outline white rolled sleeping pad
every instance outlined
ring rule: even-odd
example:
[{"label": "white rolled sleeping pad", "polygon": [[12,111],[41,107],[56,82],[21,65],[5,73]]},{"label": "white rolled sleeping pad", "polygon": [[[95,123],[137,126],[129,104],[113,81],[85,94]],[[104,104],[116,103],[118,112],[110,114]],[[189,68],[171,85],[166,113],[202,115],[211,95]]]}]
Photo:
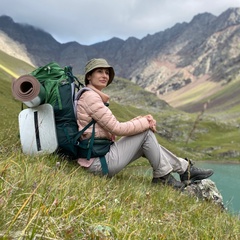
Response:
[{"label": "white rolled sleeping pad", "polygon": [[16,79],[12,82],[12,93],[14,97],[15,98],[20,101],[27,105],[29,107],[34,107],[38,106],[43,103],[44,103],[45,97],[45,90],[44,88],[36,78],[30,75],[23,75]]}]

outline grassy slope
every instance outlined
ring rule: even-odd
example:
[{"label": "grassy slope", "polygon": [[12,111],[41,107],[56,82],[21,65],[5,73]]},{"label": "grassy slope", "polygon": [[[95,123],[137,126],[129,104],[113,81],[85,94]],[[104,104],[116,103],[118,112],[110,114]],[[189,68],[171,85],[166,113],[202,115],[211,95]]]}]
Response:
[{"label": "grassy slope", "polygon": [[219,207],[208,202],[196,201],[196,199],[177,192],[170,188],[150,185],[150,178],[146,176],[141,176],[127,169],[111,179],[107,179],[88,174],[76,166],[63,162],[56,164],[59,159],[54,156],[28,157],[22,155],[20,151],[6,155],[0,162],[0,170],[1,176],[0,191],[0,236],[5,235],[6,239],[15,239],[21,236],[29,236],[24,239],[32,239],[36,238],[43,239],[191,239],[237,239],[240,235],[240,227],[239,220],[226,212],[222,212]]},{"label": "grassy slope", "polygon": [[199,80],[188,85],[186,87],[162,96],[170,105],[175,107],[181,110],[189,112],[197,112],[202,111],[205,103],[208,102],[208,106],[205,112],[217,117],[221,119],[226,121],[230,119],[236,120],[240,123],[240,102],[239,98],[240,92],[240,77],[236,78],[227,83],[219,82],[221,83],[204,80]]},{"label": "grassy slope", "polygon": [[[141,175],[132,171],[130,166],[115,177],[111,179],[100,178],[86,173],[75,165],[62,161],[56,156],[25,156],[21,152],[18,136],[17,116],[20,110],[20,103],[12,99],[10,86],[11,76],[0,70],[1,91],[0,98],[0,185],[0,237],[7,239],[14,239],[24,235],[26,240],[36,237],[44,239],[237,239],[240,235],[240,226],[238,218],[221,211],[218,207],[207,202],[203,202],[179,193],[167,187],[151,186],[149,174]],[[119,117],[123,121],[143,111],[132,107],[123,107],[113,102],[110,107]],[[176,112],[177,117],[170,117],[170,112],[155,113],[157,118],[159,114],[164,118],[170,119],[169,126],[175,126],[178,122],[180,127],[192,121],[191,116]],[[177,150],[174,145],[163,138],[159,138],[159,140]],[[139,164],[144,164],[144,160],[140,160]]]},{"label": "grassy slope", "polygon": [[[11,71],[15,73],[16,77],[23,75],[32,71],[33,69],[34,68],[30,65],[20,60],[16,59],[1,51],[0,52],[0,65],[2,65]],[[6,80],[11,80],[11,78],[7,77]],[[11,74],[10,75],[11,77]]]},{"label": "grassy slope", "polygon": [[201,109],[201,108],[205,102],[208,102],[208,107],[207,112],[213,115],[217,115],[223,119],[227,119],[232,118],[232,119],[240,121],[240,97],[239,99],[240,93],[240,78],[238,78],[233,81],[227,84],[222,86],[217,92],[209,97],[207,97],[196,103],[192,103],[184,104],[179,109],[191,111],[195,109]]},{"label": "grassy slope", "polygon": [[[222,88],[210,97],[204,99],[196,104],[190,105],[186,105],[180,109],[185,109],[198,108],[206,102],[208,102],[208,106],[206,110],[206,113],[216,119],[217,125],[213,126],[211,122],[206,122],[202,124],[206,125],[211,126],[212,131],[202,135],[203,136],[198,136],[198,140],[190,146],[199,144],[198,150],[202,148],[200,147],[208,143],[211,149],[213,150],[211,154],[216,154],[220,156],[225,156],[228,151],[233,153],[238,149],[240,149],[240,134],[239,130],[240,122],[240,78],[238,78],[228,84]],[[226,124],[219,125],[219,120],[224,121]],[[239,154],[236,159],[240,159]]]},{"label": "grassy slope", "polygon": [[173,92],[171,92],[163,96],[162,98],[169,102],[171,106],[172,106],[180,108],[186,106],[195,104],[202,100],[202,98],[208,94],[209,94],[217,88],[218,88],[218,83],[214,82],[204,81],[197,81],[190,84],[185,87]]}]

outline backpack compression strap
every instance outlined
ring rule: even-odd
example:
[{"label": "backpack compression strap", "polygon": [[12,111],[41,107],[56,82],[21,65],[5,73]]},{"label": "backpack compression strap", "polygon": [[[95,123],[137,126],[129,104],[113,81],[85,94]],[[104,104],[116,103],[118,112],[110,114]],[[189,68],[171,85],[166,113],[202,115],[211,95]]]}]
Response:
[{"label": "backpack compression strap", "polygon": [[[88,152],[87,156],[87,160],[89,160],[91,157],[92,150],[94,142],[95,134],[95,125],[96,121],[94,119],[92,120],[93,124],[92,134],[91,138]],[[108,165],[107,165],[105,156],[101,156],[99,157],[102,169],[102,171],[103,175],[107,175],[108,173]]]},{"label": "backpack compression strap", "polygon": [[108,167],[105,156],[100,156],[102,157],[99,157],[102,169],[102,171],[103,175],[107,175],[109,171],[108,172]]}]

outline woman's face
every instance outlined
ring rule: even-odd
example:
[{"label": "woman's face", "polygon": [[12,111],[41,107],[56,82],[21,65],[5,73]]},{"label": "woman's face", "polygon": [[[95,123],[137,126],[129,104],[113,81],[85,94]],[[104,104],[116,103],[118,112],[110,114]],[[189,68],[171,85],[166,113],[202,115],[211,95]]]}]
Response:
[{"label": "woman's face", "polygon": [[101,91],[101,90],[107,86],[109,79],[109,69],[107,68],[98,68],[94,70],[91,75],[90,75],[86,78],[89,80],[89,84],[94,86],[96,88]]}]

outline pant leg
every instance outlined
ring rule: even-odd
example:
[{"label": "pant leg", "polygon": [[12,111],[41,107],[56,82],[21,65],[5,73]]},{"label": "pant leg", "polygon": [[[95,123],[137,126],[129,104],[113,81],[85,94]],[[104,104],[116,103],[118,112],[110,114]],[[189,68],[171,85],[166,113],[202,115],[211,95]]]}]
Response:
[{"label": "pant leg", "polygon": [[[134,161],[142,156],[147,158],[149,162],[153,169],[153,177],[160,177],[165,175],[173,171],[179,173],[183,173],[187,168],[188,163],[183,159],[177,157],[165,148],[158,143],[154,133],[150,130],[141,133],[133,136],[123,137],[112,145],[110,150],[108,154],[106,154],[106,159],[108,166],[109,172],[109,176],[113,176],[119,172],[130,163]],[[101,169],[99,159],[96,159],[92,165],[89,169],[92,172],[97,172]]]}]

